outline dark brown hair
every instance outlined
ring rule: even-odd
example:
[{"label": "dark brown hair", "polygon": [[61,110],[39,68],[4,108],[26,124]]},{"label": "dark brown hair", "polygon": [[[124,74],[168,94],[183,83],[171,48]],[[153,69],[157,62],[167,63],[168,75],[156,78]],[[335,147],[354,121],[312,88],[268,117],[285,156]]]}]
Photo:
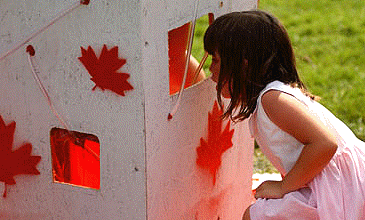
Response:
[{"label": "dark brown hair", "polygon": [[231,98],[230,103],[223,115],[224,118],[230,117],[233,121],[237,120],[241,121],[249,117],[255,109],[258,96],[268,83],[278,80],[282,82],[299,88],[306,94],[314,99],[314,96],[310,95],[302,82],[299,78],[296,67],[294,54],[289,37],[283,25],[274,17],[267,12],[256,10],[257,11],[234,12],[224,15],[218,18],[210,25],[205,34],[204,39],[204,49],[210,54],[218,53],[221,59],[221,63],[217,89],[217,97],[219,103],[222,107],[221,92],[224,85],[228,84]]}]

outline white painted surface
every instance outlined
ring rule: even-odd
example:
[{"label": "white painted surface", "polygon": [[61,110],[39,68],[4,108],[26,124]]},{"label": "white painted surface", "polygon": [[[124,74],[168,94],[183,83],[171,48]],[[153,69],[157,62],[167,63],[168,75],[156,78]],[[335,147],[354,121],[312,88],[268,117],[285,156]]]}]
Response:
[{"label": "white painted surface", "polygon": [[[210,185],[206,175],[196,167],[196,151],[201,137],[206,138],[208,112],[212,110],[215,97],[215,86],[209,79],[185,91],[180,107],[172,121],[167,121],[167,115],[177,99],[169,96],[167,36],[168,30],[175,28],[191,20],[195,2],[191,0],[180,0],[158,1],[153,0],[129,1],[91,0],[90,5],[78,8],[30,41],[36,51],[36,58],[41,70],[41,79],[59,111],[73,130],[96,135],[100,139],[101,157],[101,190],[92,190],[52,182],[52,174],[49,135],[51,128],[61,126],[50,110],[46,100],[32,77],[24,46],[0,62],[0,113],[7,124],[14,119],[17,123],[14,146],[19,146],[24,140],[33,144],[33,154],[43,156],[38,166],[41,176],[16,176],[17,185],[8,187],[7,199],[0,198],[0,217],[6,219],[174,219],[204,219],[203,211],[209,209],[208,200],[220,195],[219,207],[216,214],[223,219],[239,219],[245,207],[250,203],[253,141],[249,136],[246,122],[235,125],[234,147],[224,154],[216,185]],[[0,54],[38,28],[44,25],[48,19],[78,1],[64,0],[34,0],[30,1],[14,0],[1,0],[0,5]],[[120,69],[131,75],[128,81],[135,88],[122,97],[108,91],[90,91],[94,86],[89,74],[77,58],[81,56],[80,46],[85,48],[91,45],[99,55],[104,43],[109,47],[118,46],[119,56],[126,59],[128,63]],[[222,8],[217,0],[199,1],[198,17],[213,11],[216,17],[232,10],[250,9],[256,6],[253,0],[226,0]]]},{"label": "white painted surface", "polygon": [[[199,145],[201,136],[206,140],[207,136],[208,112],[212,111],[215,95],[215,86],[209,79],[200,84],[187,90],[179,109],[172,121],[167,122],[165,117],[169,109],[169,104],[165,111],[146,113],[147,122],[147,150],[148,216],[152,219],[196,219],[209,219],[205,213],[210,211],[210,205],[209,201],[215,197],[219,197],[219,209],[213,215],[222,219],[239,219],[245,207],[250,205],[252,165],[252,151],[253,141],[248,134],[246,122],[230,127],[235,129],[233,140],[234,146],[223,154],[221,167],[218,172],[217,181],[213,186],[211,176],[196,166],[196,149]],[[154,126],[153,132],[148,132],[148,125]],[[169,102],[174,103],[174,96]]]},{"label": "white painted surface", "polygon": [[252,177],[252,187],[253,191],[255,189],[262,183],[269,180],[279,181],[282,180],[281,174],[277,173],[262,173],[264,174],[255,173]]},{"label": "white painted surface", "polygon": [[[168,92],[167,32],[193,19],[192,11],[195,2],[186,0],[180,1],[165,1],[168,3],[145,1],[143,5],[142,28],[142,38],[145,43],[143,51],[143,68],[149,70],[149,74],[144,75],[144,84],[146,111],[147,191],[147,211],[148,219],[218,219],[241,219],[243,211],[251,202],[251,188],[252,162],[253,141],[250,137],[246,123],[240,123],[235,126],[235,134],[233,138],[234,146],[223,155],[223,163],[218,173],[217,184],[213,186],[211,178],[196,166],[196,149],[199,145],[201,136],[206,139],[208,114],[212,109],[215,98],[215,85],[209,79],[185,91],[177,113],[171,121],[166,120],[168,114],[176,101],[177,96],[169,97]],[[221,8],[218,1],[199,1],[198,17],[213,11],[216,17],[229,11],[234,1],[228,1]],[[254,8],[253,1],[241,1],[250,5],[242,9]],[[219,198],[218,208],[211,204],[215,198]]]},{"label": "white painted surface", "polygon": [[[52,176],[49,133],[52,127],[62,126],[51,112],[46,100],[34,80],[27,59],[24,46],[0,62],[0,113],[7,123],[14,119],[17,123],[15,138],[15,146],[19,146],[24,140],[33,144],[33,154],[43,156],[38,168],[42,175],[36,176],[16,176],[17,185],[9,186],[7,199],[0,198],[0,218],[19,219],[29,219],[29,217],[43,219],[145,219],[146,214],[144,116],[141,66],[140,19],[134,16],[141,14],[139,5],[130,1],[91,1],[90,5],[78,8],[29,42],[36,49],[36,59],[41,69],[41,79],[59,111],[73,130],[93,134],[99,137],[101,149],[101,190],[86,189],[75,186],[53,183]],[[42,0],[23,1],[19,0],[0,1],[1,49],[7,48],[18,39],[23,39],[31,30],[42,26],[49,16],[57,13],[74,1]],[[127,92],[125,98],[108,91],[103,92],[99,90],[91,91],[94,85],[89,74],[78,59],[81,55],[80,45],[85,48],[91,45],[99,55],[104,43],[109,47],[119,46],[119,56],[127,60],[127,64],[120,70],[131,74],[129,81],[135,89]]]}]

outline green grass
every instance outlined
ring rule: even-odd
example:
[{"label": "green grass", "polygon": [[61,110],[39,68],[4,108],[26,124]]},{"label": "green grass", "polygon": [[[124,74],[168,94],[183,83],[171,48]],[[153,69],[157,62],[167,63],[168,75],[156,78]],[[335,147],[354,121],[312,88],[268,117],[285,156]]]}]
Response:
[{"label": "green grass", "polygon": [[259,148],[255,148],[254,152],[253,163],[253,173],[261,173],[259,174],[268,173],[279,173],[275,167],[273,167],[269,160],[264,156],[262,152]]}]

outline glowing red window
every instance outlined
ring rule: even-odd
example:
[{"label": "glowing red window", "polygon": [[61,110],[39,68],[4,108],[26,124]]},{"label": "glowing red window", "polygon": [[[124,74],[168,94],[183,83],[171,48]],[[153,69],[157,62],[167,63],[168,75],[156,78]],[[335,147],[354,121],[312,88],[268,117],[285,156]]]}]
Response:
[{"label": "glowing red window", "polygon": [[54,182],[64,183],[96,189],[100,189],[100,148],[99,139],[95,135],[77,132],[59,128],[52,128],[50,135],[53,177]]}]

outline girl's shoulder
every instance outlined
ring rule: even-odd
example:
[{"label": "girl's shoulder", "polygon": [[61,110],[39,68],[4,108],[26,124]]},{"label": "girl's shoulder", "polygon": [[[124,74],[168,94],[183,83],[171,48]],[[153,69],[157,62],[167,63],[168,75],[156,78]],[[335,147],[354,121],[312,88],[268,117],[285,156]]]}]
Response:
[{"label": "girl's shoulder", "polygon": [[296,87],[294,87],[288,84],[286,84],[280,81],[273,81],[266,85],[266,86],[260,93],[258,99],[258,105],[260,101],[261,103],[262,96],[269,91],[274,90],[282,92],[290,95],[294,97],[304,104],[307,105],[311,103],[312,101],[309,97],[302,92],[302,90]]},{"label": "girl's shoulder", "polygon": [[283,131],[289,134],[301,143],[305,144],[314,143],[325,143],[336,145],[336,140],[327,126],[317,118],[310,108],[303,103],[294,95],[275,90],[268,90],[270,91],[263,94],[262,101],[262,107],[270,121]]},{"label": "girl's shoulder", "polygon": [[276,81],[271,82],[266,85],[264,89],[260,92],[260,97],[268,91],[271,90],[277,90],[283,92],[289,93],[290,94],[295,92],[296,88],[293,87],[288,84],[286,84],[280,81],[276,80]]}]

